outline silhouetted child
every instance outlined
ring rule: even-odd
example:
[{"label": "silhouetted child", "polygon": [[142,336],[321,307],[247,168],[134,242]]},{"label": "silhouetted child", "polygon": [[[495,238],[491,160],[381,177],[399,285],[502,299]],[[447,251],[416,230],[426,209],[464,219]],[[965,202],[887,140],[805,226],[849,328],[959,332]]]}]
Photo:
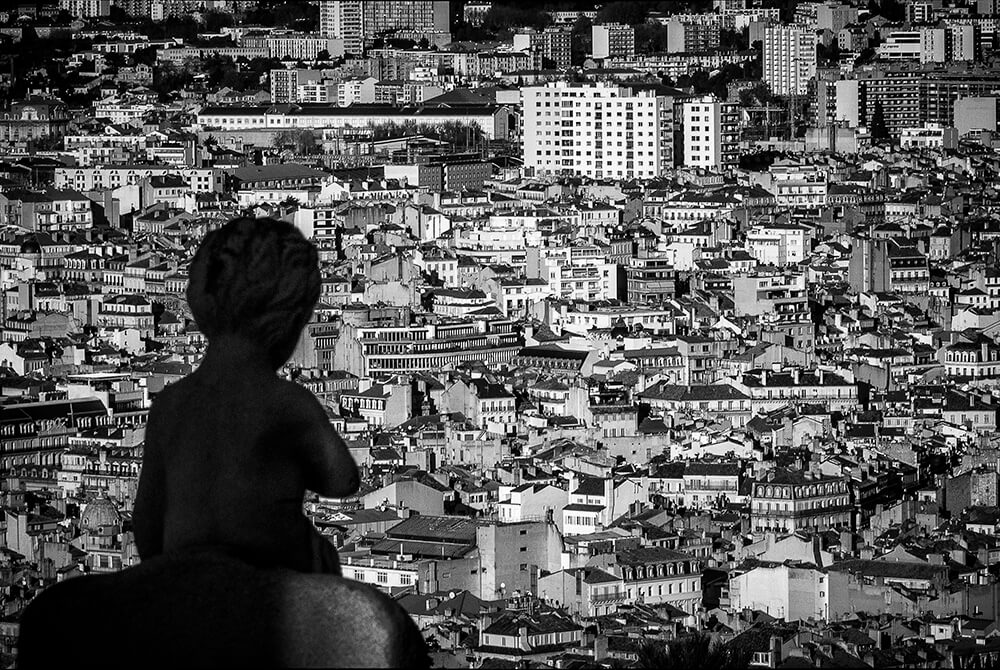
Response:
[{"label": "silhouetted child", "polygon": [[210,343],[198,370],[159,393],[150,412],[141,474],[134,511],[135,538],[141,559],[200,547],[226,550],[255,565],[340,574],[337,551],[315,529],[301,510],[306,489],[327,496],[341,497],[356,492],[359,482],[357,467],[319,402],[307,389],[279,378],[275,373],[291,355],[320,295],[320,279],[316,249],[290,224],[269,219],[240,218],[207,235],[192,261],[187,296],[194,318]]}]

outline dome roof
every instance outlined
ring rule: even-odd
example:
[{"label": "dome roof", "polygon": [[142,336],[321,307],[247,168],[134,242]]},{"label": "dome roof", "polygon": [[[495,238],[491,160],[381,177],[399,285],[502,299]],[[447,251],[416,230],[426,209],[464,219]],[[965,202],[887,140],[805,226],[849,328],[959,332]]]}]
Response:
[{"label": "dome roof", "polygon": [[81,517],[80,526],[83,532],[97,531],[106,526],[116,526],[121,524],[121,516],[115,503],[107,497],[103,496],[94,500],[87,505]]},{"label": "dome roof", "polygon": [[20,249],[20,253],[25,254],[36,254],[41,253],[41,247],[35,236],[31,236],[22,241]]}]

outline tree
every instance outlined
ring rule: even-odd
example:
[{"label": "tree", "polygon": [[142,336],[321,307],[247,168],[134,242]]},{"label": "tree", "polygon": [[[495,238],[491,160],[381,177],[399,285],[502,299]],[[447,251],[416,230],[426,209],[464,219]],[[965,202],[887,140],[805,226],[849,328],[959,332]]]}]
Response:
[{"label": "tree", "polygon": [[599,24],[604,23],[618,23],[636,26],[645,23],[648,13],[647,3],[630,1],[616,1],[604,5],[598,12],[595,19],[595,23]]},{"label": "tree", "polygon": [[316,137],[314,131],[308,127],[300,131],[296,138],[296,147],[301,155],[309,155],[314,153],[316,149]]},{"label": "tree", "polygon": [[635,48],[637,53],[656,53],[666,51],[667,39],[666,27],[657,23],[642,23],[634,27],[635,35]]},{"label": "tree", "polygon": [[884,109],[881,101],[876,101],[873,112],[872,119],[870,124],[871,136],[874,141],[882,141],[887,140],[891,137],[886,123]]},{"label": "tree", "polygon": [[324,49],[317,53],[316,59],[320,61],[328,61],[331,57],[329,51]]},{"label": "tree", "polygon": [[483,28],[494,33],[504,33],[516,28],[527,27],[538,29],[543,29],[550,21],[548,14],[535,7],[514,6],[495,4],[485,14],[483,20]]},{"label": "tree", "polygon": [[906,10],[905,5],[897,0],[870,0],[868,4],[869,11],[874,15],[879,15],[883,17],[887,20],[894,23],[903,22],[906,18]]},{"label": "tree", "polygon": [[571,33],[571,64],[575,66],[582,66],[587,57],[592,51],[592,21],[585,16],[581,15],[574,24]]},{"label": "tree", "polygon": [[232,27],[235,23],[234,18],[230,13],[217,10],[209,10],[203,14],[203,20],[205,32],[212,33],[216,33],[220,32],[222,28]]},{"label": "tree", "polygon": [[705,633],[701,632],[672,640],[665,645],[660,641],[650,640],[640,649],[638,667],[660,670],[747,670],[751,657],[749,651],[730,645],[714,643],[711,637]]},{"label": "tree", "polygon": [[719,35],[720,41],[720,50],[730,50],[743,51],[748,50],[750,46],[749,39],[749,28],[745,28],[741,30],[731,29],[725,29],[721,30]]},{"label": "tree", "polygon": [[157,92],[162,102],[170,99],[171,95],[188,86],[194,81],[189,68],[178,66],[171,62],[167,61],[158,64],[154,70],[154,76],[152,89]]},{"label": "tree", "polygon": [[836,65],[839,61],[840,55],[839,42],[834,40],[827,46],[821,42],[817,42],[817,59],[820,64],[829,64]]},{"label": "tree", "polygon": [[297,134],[291,130],[283,130],[276,134],[272,138],[272,145],[275,149],[282,150],[289,146],[295,146],[297,143]]}]

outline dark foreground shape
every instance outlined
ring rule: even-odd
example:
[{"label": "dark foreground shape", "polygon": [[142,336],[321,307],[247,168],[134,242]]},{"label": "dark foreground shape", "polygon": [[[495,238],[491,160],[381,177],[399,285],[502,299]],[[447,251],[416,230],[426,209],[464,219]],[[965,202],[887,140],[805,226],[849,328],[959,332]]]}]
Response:
[{"label": "dark foreground shape", "polygon": [[218,552],[204,552],[180,557],[159,557],[119,573],[70,579],[45,590],[27,608],[22,618],[17,667],[27,669],[99,665],[103,667],[261,667],[265,666],[378,667],[429,667],[429,660],[423,638],[410,617],[387,596],[364,584],[331,575],[305,574],[282,569],[259,569]]}]

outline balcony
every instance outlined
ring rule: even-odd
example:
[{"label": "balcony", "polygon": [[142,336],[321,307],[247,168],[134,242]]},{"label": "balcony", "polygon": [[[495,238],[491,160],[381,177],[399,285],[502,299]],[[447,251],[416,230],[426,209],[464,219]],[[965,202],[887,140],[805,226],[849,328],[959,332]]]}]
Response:
[{"label": "balcony", "polygon": [[616,592],[616,593],[597,596],[592,596],[590,601],[593,606],[598,606],[610,604],[623,603],[627,601],[627,593],[623,592]]},{"label": "balcony", "polygon": [[[738,484],[734,481],[731,485],[723,484],[711,484],[685,483],[685,492],[687,493],[707,491],[714,492],[712,491],[738,493]],[[740,411],[734,409],[733,411]]]}]

